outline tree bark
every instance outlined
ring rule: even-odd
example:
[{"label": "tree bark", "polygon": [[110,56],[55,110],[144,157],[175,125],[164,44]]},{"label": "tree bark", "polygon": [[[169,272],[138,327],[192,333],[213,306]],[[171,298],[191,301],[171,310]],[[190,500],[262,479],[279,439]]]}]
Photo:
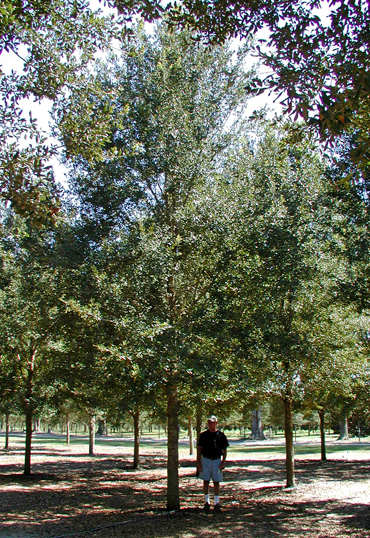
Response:
[{"label": "tree bark", "polygon": [[24,475],[29,476],[31,473],[31,455],[32,435],[33,419],[32,408],[28,407],[25,414],[26,422],[26,429],[25,452],[25,458]]},{"label": "tree bark", "polygon": [[265,439],[265,436],[263,431],[262,416],[262,411],[260,406],[259,405],[258,409],[252,411],[252,435],[253,439],[259,439],[257,440]]},{"label": "tree bark", "polygon": [[9,448],[10,427],[10,414],[8,413],[6,413],[6,423],[5,442],[5,449],[8,450]]},{"label": "tree bark", "polygon": [[32,403],[34,380],[34,370],[35,362],[36,350],[31,350],[30,355],[30,359],[28,363],[27,375],[26,382],[26,392],[24,404],[25,408],[26,435],[25,444],[25,458],[24,475],[29,476],[31,473],[31,454],[32,438],[33,416],[33,407]]},{"label": "tree bark", "polygon": [[139,467],[139,456],[140,434],[140,411],[139,406],[136,406],[133,416],[134,420],[134,453],[133,468],[136,468],[135,469]]},{"label": "tree bark", "polygon": [[285,397],[283,401],[284,405],[285,423],[285,431],[286,453],[286,476],[287,480],[286,487],[294,487],[295,483],[294,460],[293,432],[293,420],[292,405],[292,401],[291,397]]},{"label": "tree bark", "polygon": [[339,438],[340,440],[344,440],[349,438],[348,429],[348,418],[346,415],[340,422],[340,434]]},{"label": "tree bark", "polygon": [[70,416],[71,415],[67,414],[66,419],[66,445],[70,445]]},{"label": "tree bark", "polygon": [[89,455],[91,456],[95,454],[95,417],[91,412],[89,415]]},{"label": "tree bark", "polygon": [[201,402],[198,402],[197,404],[196,415],[196,430],[197,442],[198,442],[202,429],[202,406]]},{"label": "tree bark", "polygon": [[189,415],[188,420],[188,427],[189,445],[189,455],[193,455],[194,451],[193,440],[193,432],[192,419],[191,415]]},{"label": "tree bark", "polygon": [[105,421],[101,419],[98,419],[98,435],[103,436],[105,431]]},{"label": "tree bark", "polygon": [[168,449],[167,474],[167,509],[172,510],[178,510],[180,507],[179,492],[178,455],[178,429],[179,425],[178,420],[178,397],[176,384],[169,384],[167,391],[167,403],[168,439],[167,443]]},{"label": "tree bark", "polygon": [[327,459],[326,454],[325,433],[325,413],[324,409],[319,410],[318,412],[320,420],[320,429],[321,449],[321,461],[326,461]]}]

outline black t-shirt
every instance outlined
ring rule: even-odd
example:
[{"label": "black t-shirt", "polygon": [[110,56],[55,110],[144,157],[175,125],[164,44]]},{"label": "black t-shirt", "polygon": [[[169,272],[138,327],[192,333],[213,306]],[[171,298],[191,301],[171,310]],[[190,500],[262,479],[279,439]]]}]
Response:
[{"label": "black t-shirt", "polygon": [[229,444],[226,437],[223,432],[217,430],[216,432],[210,432],[208,429],[200,434],[198,443],[198,447],[201,447],[201,454],[205,457],[210,459],[217,458],[222,456],[222,452]]}]

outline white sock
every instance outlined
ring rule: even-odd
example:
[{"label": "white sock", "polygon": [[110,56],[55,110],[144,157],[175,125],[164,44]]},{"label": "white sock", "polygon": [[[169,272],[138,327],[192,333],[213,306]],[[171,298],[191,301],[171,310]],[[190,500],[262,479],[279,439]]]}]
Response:
[{"label": "white sock", "polygon": [[210,500],[210,496],[209,494],[205,494],[204,499],[205,497],[205,502],[209,504]]},{"label": "white sock", "polygon": [[219,495],[215,495],[214,498],[215,505],[218,504],[219,504]]}]

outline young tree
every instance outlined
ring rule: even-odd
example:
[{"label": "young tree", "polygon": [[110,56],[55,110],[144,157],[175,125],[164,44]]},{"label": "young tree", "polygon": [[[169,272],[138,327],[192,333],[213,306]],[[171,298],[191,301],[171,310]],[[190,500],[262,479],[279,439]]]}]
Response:
[{"label": "young tree", "polygon": [[[215,289],[217,301],[222,314],[223,330],[227,330],[239,356],[244,375],[261,392],[279,395],[284,405],[285,415],[287,486],[294,486],[293,411],[294,402],[301,398],[302,378],[306,365],[314,362],[315,358],[310,341],[312,327],[320,301],[328,302],[331,296],[330,281],[325,275],[326,263],[321,263],[320,254],[323,248],[320,196],[323,191],[323,170],[317,153],[306,138],[294,138],[301,127],[284,125],[277,128],[267,126],[255,134],[256,143],[252,143],[252,139],[241,144],[239,151],[226,162],[224,188],[227,211],[224,225],[226,230],[223,263]],[[319,281],[324,287],[323,293],[317,294]]]},{"label": "young tree", "polygon": [[[217,163],[218,154],[230,141],[232,132],[226,132],[226,123],[244,103],[244,86],[248,78],[241,61],[225,47],[210,48],[192,43],[191,34],[175,32],[171,34],[160,27],[154,37],[147,37],[139,25],[132,38],[123,43],[121,57],[100,68],[98,80],[105,93],[104,102],[96,100],[95,106],[107,106],[111,111],[112,131],[110,141],[106,146],[106,158],[99,163],[90,164],[82,157],[77,160],[72,182],[81,204],[81,216],[88,230],[95,218],[102,225],[95,235],[96,245],[106,236],[119,241],[119,229],[137,229],[137,248],[141,258],[136,263],[136,278],[140,278],[142,295],[132,297],[136,302],[144,305],[147,343],[153,360],[153,374],[160,377],[167,396],[168,423],[168,487],[167,504],[169,508],[179,508],[178,465],[178,387],[184,376],[184,366],[188,351],[189,328],[183,321],[198,299],[206,272],[199,264],[200,260],[194,248],[199,230],[194,219],[186,215],[195,200],[197,190],[210,176]],[[78,110],[78,94],[70,97],[68,110]],[[64,108],[55,111],[63,135]]]},{"label": "young tree", "polygon": [[302,374],[302,380],[304,388],[304,402],[310,410],[317,410],[320,420],[321,448],[321,459],[326,461],[325,430],[325,418],[328,414],[342,416],[354,406],[356,396],[363,385],[367,366],[367,359],[364,347],[363,333],[368,321],[365,316],[359,316],[352,305],[345,307],[336,301],[322,309],[318,308],[315,323],[312,328],[310,340],[315,359]]},{"label": "young tree", "polygon": [[48,386],[46,382],[46,375],[54,354],[61,346],[57,331],[58,304],[55,275],[47,260],[50,246],[51,236],[47,230],[35,230],[25,222],[17,219],[12,223],[12,217],[8,218],[7,235],[1,239],[3,251],[7,252],[12,265],[8,273],[8,280],[0,294],[0,314],[2,329],[0,341],[1,353],[5,355],[7,363],[7,374],[15,377],[14,381],[17,388],[17,399],[26,419],[26,440],[24,473],[28,476],[31,472],[31,451],[33,420],[34,414],[42,408],[47,398]]}]

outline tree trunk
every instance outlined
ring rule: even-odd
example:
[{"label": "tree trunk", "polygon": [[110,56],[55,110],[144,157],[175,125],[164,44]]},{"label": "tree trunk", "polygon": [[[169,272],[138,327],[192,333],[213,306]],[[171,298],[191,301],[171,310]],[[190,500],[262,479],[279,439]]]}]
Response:
[{"label": "tree trunk", "polygon": [[168,440],[167,444],[168,448],[167,475],[167,509],[172,510],[178,510],[180,507],[179,492],[178,455],[178,439],[179,435],[178,430],[179,425],[178,418],[178,399],[177,388],[174,384],[168,385],[167,402]]},{"label": "tree trunk", "polygon": [[25,445],[25,458],[24,475],[29,476],[31,473],[31,452],[32,438],[33,416],[32,398],[33,394],[34,376],[34,370],[35,362],[36,350],[31,350],[30,355],[30,359],[28,363],[27,377],[26,382],[26,391],[24,403],[25,405],[26,436]]},{"label": "tree trunk", "polygon": [[196,415],[196,430],[197,442],[198,442],[200,435],[202,431],[202,406],[201,402],[198,402],[197,404]]},{"label": "tree trunk", "polygon": [[188,427],[189,445],[189,455],[193,455],[194,451],[193,440],[193,432],[192,419],[191,415],[189,415],[188,420]]},{"label": "tree trunk", "polygon": [[97,432],[99,436],[103,436],[105,431],[105,421],[101,419],[98,419],[98,432]]},{"label": "tree trunk", "polygon": [[339,438],[340,440],[344,440],[349,438],[348,429],[348,418],[346,415],[340,422],[340,434]]},{"label": "tree trunk", "polygon": [[257,440],[265,439],[265,436],[263,431],[262,416],[262,411],[260,405],[259,408],[255,410],[252,411],[252,435],[253,439],[259,439]]},{"label": "tree trunk", "polygon": [[139,456],[140,434],[140,411],[139,406],[137,406],[134,412],[133,419],[134,417],[134,453],[133,468],[136,468],[135,469],[139,467]]},{"label": "tree trunk", "polygon": [[6,423],[5,442],[5,449],[8,450],[9,448],[10,427],[10,414],[8,413],[6,413]]},{"label": "tree trunk", "polygon": [[326,461],[327,459],[326,454],[325,433],[325,413],[324,409],[319,410],[318,412],[320,420],[320,428],[321,448],[321,461]]},{"label": "tree trunk", "polygon": [[26,411],[26,429],[25,452],[25,458],[24,475],[29,476],[31,473],[31,451],[32,439],[33,417],[32,410],[29,405]]},{"label": "tree trunk", "polygon": [[292,403],[292,399],[288,395],[283,401],[284,405],[285,423],[285,431],[286,453],[286,474],[287,480],[286,487],[294,487],[295,483],[294,464],[294,457],[293,434],[293,422]]},{"label": "tree trunk", "polygon": [[91,456],[95,454],[95,416],[91,413],[90,412],[89,419],[89,455]]},{"label": "tree trunk", "polygon": [[71,415],[67,414],[66,419],[66,445],[70,445],[70,416]]}]

